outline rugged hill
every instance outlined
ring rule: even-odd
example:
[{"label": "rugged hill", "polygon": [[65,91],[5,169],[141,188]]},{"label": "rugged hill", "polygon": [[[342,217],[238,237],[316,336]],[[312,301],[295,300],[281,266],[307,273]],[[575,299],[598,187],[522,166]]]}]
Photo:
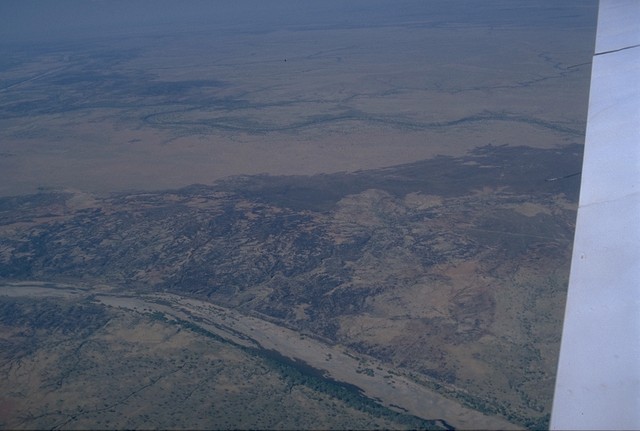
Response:
[{"label": "rugged hill", "polygon": [[196,185],[179,190],[99,196],[63,191],[0,199],[0,277],[6,280],[70,280],[117,285],[131,292],[169,291],[212,301],[372,356],[409,373],[439,391],[487,413],[498,414],[523,425],[544,426],[550,408],[574,223],[579,177],[545,181],[580,171],[581,149],[578,145],[559,149],[484,146],[464,158],[440,157],[412,164],[346,174],[291,177],[254,176],[232,178],[212,186]]}]

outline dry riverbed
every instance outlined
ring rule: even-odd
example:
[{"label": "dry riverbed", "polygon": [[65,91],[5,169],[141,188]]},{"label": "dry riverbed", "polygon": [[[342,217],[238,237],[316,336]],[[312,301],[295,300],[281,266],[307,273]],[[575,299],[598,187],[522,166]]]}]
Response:
[{"label": "dry riverbed", "polygon": [[349,352],[344,346],[332,345],[254,316],[249,316],[208,302],[166,293],[133,296],[120,293],[106,286],[100,286],[96,289],[74,285],[34,282],[4,283],[0,288],[0,295],[15,297],[19,296],[38,297],[54,296],[63,297],[92,295],[94,301],[106,306],[145,314],[160,313],[168,320],[187,321],[234,344],[258,350],[275,352],[294,361],[300,361],[322,372],[325,377],[359,387],[363,394],[388,407],[426,419],[438,420],[457,429],[520,429],[515,425],[497,416],[489,416],[464,406],[431,390],[400,371],[389,367],[370,357]]}]

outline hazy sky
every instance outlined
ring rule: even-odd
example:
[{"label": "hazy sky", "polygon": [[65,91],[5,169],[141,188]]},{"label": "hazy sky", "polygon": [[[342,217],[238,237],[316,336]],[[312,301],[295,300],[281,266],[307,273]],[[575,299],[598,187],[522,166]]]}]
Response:
[{"label": "hazy sky", "polygon": [[[187,28],[241,28],[253,31],[262,31],[293,26],[353,26],[407,23],[426,24],[476,23],[480,24],[518,26],[524,25],[553,26],[560,21],[564,27],[569,24],[582,25],[582,17],[577,7],[590,2],[545,0],[502,0],[486,1],[464,0],[393,0],[188,0],[184,1],[166,0],[4,0],[0,2],[0,39],[5,42],[51,40],[84,37],[95,37],[116,33],[162,32]],[[553,18],[548,15],[550,2],[557,11]],[[445,15],[448,22],[441,21]],[[538,13],[544,8],[545,14]],[[540,8],[541,3],[548,7]]]}]

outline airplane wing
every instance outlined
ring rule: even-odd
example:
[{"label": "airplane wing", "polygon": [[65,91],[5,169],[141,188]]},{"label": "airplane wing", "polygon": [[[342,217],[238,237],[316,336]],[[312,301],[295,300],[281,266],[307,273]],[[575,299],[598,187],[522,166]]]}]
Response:
[{"label": "airplane wing", "polygon": [[550,429],[640,429],[640,0],[600,0],[595,53],[593,57],[591,83],[580,196],[568,293]]}]

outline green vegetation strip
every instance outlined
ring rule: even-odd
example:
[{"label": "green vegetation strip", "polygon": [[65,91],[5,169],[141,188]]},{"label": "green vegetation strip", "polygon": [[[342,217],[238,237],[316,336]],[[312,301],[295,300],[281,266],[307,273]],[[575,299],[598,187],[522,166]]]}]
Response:
[{"label": "green vegetation strip", "polygon": [[191,322],[182,319],[170,320],[165,317],[164,313],[155,312],[151,314],[152,319],[178,325],[197,334],[202,335],[223,343],[230,343],[247,353],[260,358],[273,370],[279,373],[282,379],[286,381],[289,389],[299,385],[307,387],[315,391],[323,393],[331,397],[338,399],[353,408],[371,415],[405,425],[412,429],[439,430],[454,429],[442,419],[426,420],[413,415],[392,410],[365,396],[357,386],[325,377],[322,371],[312,367],[303,361],[291,359],[280,354],[274,350],[250,348],[233,343]]}]

